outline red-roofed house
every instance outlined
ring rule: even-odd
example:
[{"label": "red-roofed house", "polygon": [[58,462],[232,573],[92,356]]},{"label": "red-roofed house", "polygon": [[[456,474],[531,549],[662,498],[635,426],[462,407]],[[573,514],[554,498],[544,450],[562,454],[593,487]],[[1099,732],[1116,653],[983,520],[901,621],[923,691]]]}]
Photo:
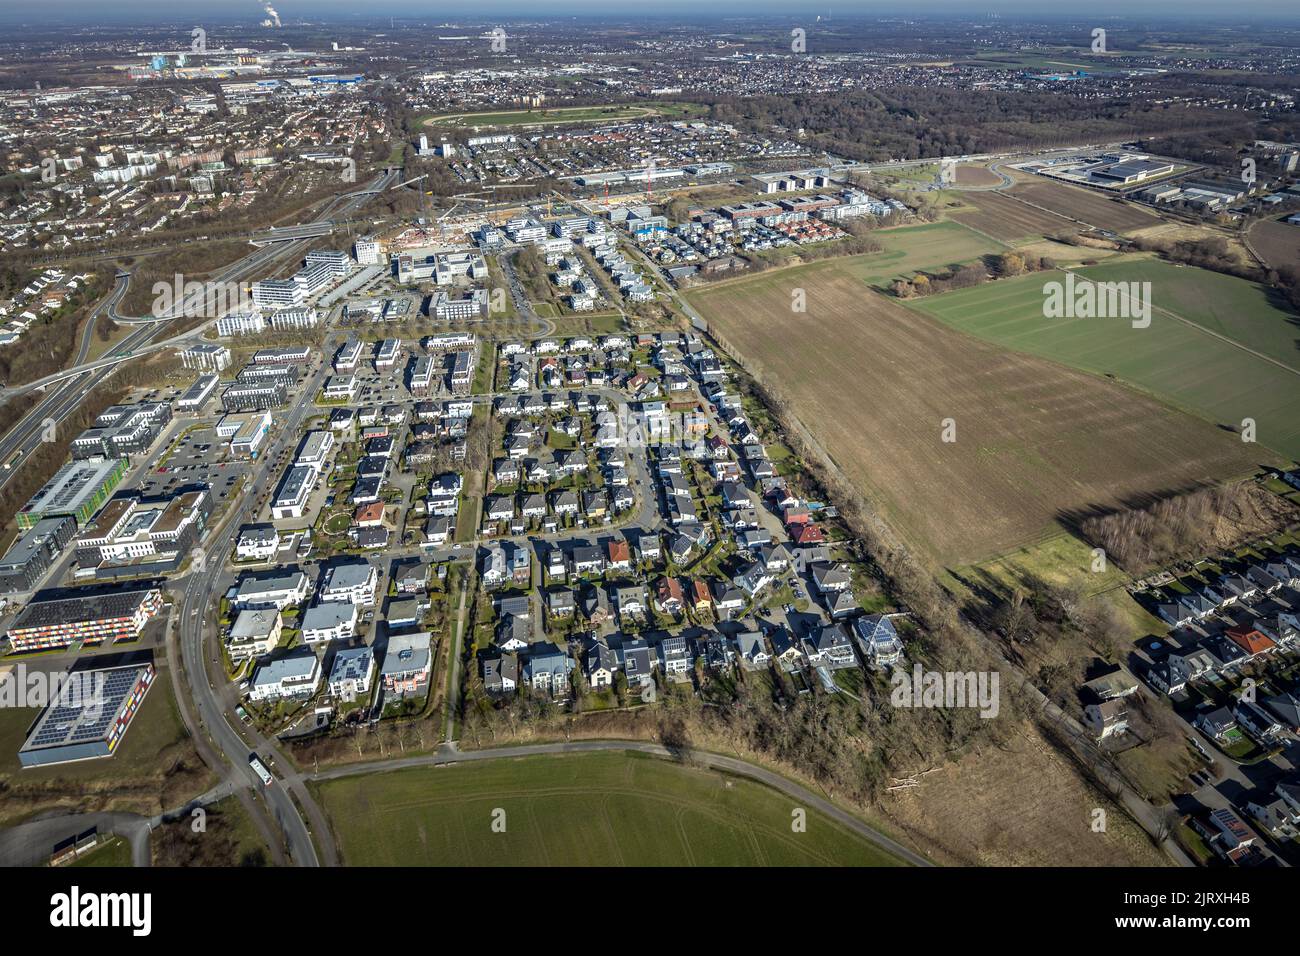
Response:
[{"label": "red-roofed house", "polygon": [[814,524],[796,524],[792,529],[791,536],[794,543],[800,545],[816,544],[825,542],[825,535],[821,526]]},{"label": "red-roofed house", "polygon": [[354,513],[353,523],[358,527],[376,527],[382,524],[384,516],[384,506],[382,502],[374,502],[359,506]]},{"label": "red-roofed house", "polygon": [[1257,629],[1245,627],[1234,627],[1228,629],[1226,633],[1227,637],[1249,655],[1254,656],[1270,652],[1276,649],[1276,643]]}]

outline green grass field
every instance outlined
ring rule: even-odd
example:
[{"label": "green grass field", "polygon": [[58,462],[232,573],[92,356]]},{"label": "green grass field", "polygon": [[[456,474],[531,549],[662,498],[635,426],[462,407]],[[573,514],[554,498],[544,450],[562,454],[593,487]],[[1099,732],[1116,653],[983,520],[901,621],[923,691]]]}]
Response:
[{"label": "green grass field", "polygon": [[943,221],[876,232],[872,237],[884,247],[884,252],[867,254],[837,261],[846,264],[850,273],[876,287],[885,288],[896,278],[911,275],[918,271],[933,269],[972,261],[986,254],[1003,252],[1005,247],[955,221]]},{"label": "green grass field", "polygon": [[[871,866],[898,865],[896,860],[832,821],[809,812],[805,833],[791,832],[792,811],[797,805],[782,794],[753,782],[633,754],[599,753],[578,755],[544,756],[344,778],[313,785],[326,807],[348,865],[656,866],[825,865]],[[505,833],[492,830],[493,811],[505,810]]]},{"label": "green grass field", "polygon": [[[1255,419],[1258,442],[1288,457],[1300,457],[1300,377],[1234,345],[1234,341],[1299,369],[1295,356],[1296,318],[1273,307],[1261,287],[1235,278],[1151,260],[1131,261],[1082,268],[1081,274],[1098,281],[1151,281],[1153,305],[1151,326],[1137,329],[1126,319],[1048,319],[1043,316],[1044,282],[1064,280],[1061,273],[1026,276],[905,303],[951,326],[996,343],[1093,372],[1116,377],[1219,425],[1239,427],[1244,418]],[[1205,329],[1229,338],[1230,342],[1206,333]]]}]

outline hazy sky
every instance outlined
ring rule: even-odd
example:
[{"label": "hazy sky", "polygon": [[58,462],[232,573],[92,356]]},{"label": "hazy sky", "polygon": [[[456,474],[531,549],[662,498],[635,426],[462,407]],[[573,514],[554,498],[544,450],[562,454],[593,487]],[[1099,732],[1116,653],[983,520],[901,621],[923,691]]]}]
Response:
[{"label": "hazy sky", "polygon": [[[715,0],[703,5],[696,0],[653,0],[647,3],[620,5],[601,0],[480,0],[469,4],[408,0],[275,0],[275,8],[283,18],[344,19],[384,16],[454,19],[458,14],[477,19],[487,16],[525,16],[541,18],[551,15],[684,16],[754,15],[795,16],[807,12],[873,16],[887,15],[936,16],[952,12],[980,16],[993,12],[1037,18],[1108,16],[1178,19],[1195,16],[1242,22],[1258,19],[1300,19],[1300,4],[1293,0],[1253,0],[1249,3],[1226,4],[1221,0],[960,0],[738,0]],[[45,18],[86,23],[186,19],[202,16],[218,19],[261,18],[262,0],[0,0],[0,17],[8,21],[38,22]]]}]

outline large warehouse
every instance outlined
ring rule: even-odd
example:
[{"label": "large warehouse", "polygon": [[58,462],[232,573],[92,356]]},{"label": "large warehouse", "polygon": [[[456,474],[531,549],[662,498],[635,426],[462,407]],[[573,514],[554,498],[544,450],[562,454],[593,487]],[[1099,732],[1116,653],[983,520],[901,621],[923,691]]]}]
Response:
[{"label": "large warehouse", "polygon": [[152,662],[96,669],[73,671],[63,683],[57,697],[38,718],[18,754],[22,767],[32,767],[112,756],[123,739],[156,674]]}]

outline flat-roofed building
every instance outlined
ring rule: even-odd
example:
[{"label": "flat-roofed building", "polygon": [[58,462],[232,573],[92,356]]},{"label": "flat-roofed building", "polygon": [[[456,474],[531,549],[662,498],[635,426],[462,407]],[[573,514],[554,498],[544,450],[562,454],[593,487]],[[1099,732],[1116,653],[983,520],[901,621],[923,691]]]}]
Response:
[{"label": "flat-roofed building", "polygon": [[112,756],[120,745],[157,674],[151,662],[101,668],[87,668],[70,672],[61,682],[59,693],[36,721],[18,753],[19,762],[24,767],[43,766]]},{"label": "flat-roofed building", "polygon": [[227,649],[232,662],[239,663],[245,660],[268,655],[278,645],[283,629],[283,619],[279,610],[271,608],[242,609],[236,617],[227,640]]},{"label": "flat-roofed building", "polygon": [[252,295],[254,303],[261,308],[284,308],[301,306],[305,299],[304,285],[293,279],[267,279],[252,283]]},{"label": "flat-roofed building", "polygon": [[382,341],[377,348],[375,362],[376,369],[391,368],[395,366],[402,351],[402,341],[398,338],[389,338]]},{"label": "flat-roofed building", "polygon": [[23,507],[16,516],[17,525],[24,530],[32,527],[45,517],[72,516],[79,526],[86,524],[113,492],[126,472],[129,463],[124,457],[84,461],[71,461],[62,466]]},{"label": "flat-roofed building", "polygon": [[176,401],[176,410],[181,413],[198,413],[215,393],[219,380],[219,375],[208,373],[200,376]]},{"label": "flat-roofed building", "polygon": [[92,427],[84,431],[71,442],[70,455],[76,459],[124,457],[148,451],[171,420],[172,412],[170,404],[161,402],[147,402],[130,405],[113,405],[103,411],[96,419]]},{"label": "flat-roofed building", "polygon": [[319,471],[311,465],[294,463],[286,471],[272,504],[272,516],[277,519],[299,519],[305,515],[307,503],[314,488]]},{"label": "flat-roofed building", "polygon": [[262,411],[282,406],[287,402],[288,391],[284,381],[277,379],[272,381],[251,383],[239,383],[229,386],[221,395],[223,410],[233,412]]},{"label": "flat-roofed building", "polygon": [[358,387],[356,375],[347,375],[335,375],[328,378],[323,389],[323,398],[328,401],[350,401],[355,397]]},{"label": "flat-roofed building", "polygon": [[348,639],[355,634],[359,615],[357,605],[347,601],[321,601],[305,610],[301,619],[302,640],[307,644],[328,643],[332,641]]},{"label": "flat-roofed building", "polygon": [[318,469],[322,468],[335,443],[334,435],[326,430],[311,430],[303,438],[298,448],[295,458],[296,463],[309,465]]},{"label": "flat-roofed building", "polygon": [[472,384],[474,369],[474,353],[467,351],[458,351],[453,354],[448,375],[449,388],[456,393],[464,393],[468,391]]},{"label": "flat-roofed building", "polygon": [[93,521],[83,528],[76,541],[78,561],[82,568],[94,568],[99,576],[119,576],[123,573],[161,573],[174,570],[181,565],[201,537],[211,510],[211,498],[205,489],[195,489],[164,498],[125,497],[112,499]]},{"label": "flat-roofed building", "polygon": [[252,363],[256,365],[282,365],[303,364],[310,360],[311,352],[310,347],[306,345],[259,349],[252,355]]},{"label": "flat-roofed building", "polygon": [[258,574],[247,574],[242,577],[230,597],[232,605],[238,608],[273,608],[279,610],[304,602],[310,589],[310,581],[305,573],[297,569],[288,569],[270,573]]},{"label": "flat-roofed building", "polygon": [[229,446],[232,454],[240,457],[255,458],[260,447],[271,429],[271,416],[268,410],[236,416],[239,420],[238,428],[230,438]]},{"label": "flat-roofed building", "polygon": [[205,343],[192,346],[183,350],[181,356],[183,367],[202,371],[221,372],[232,363],[232,353],[227,346]]},{"label": "flat-roofed building", "polygon": [[320,664],[314,651],[309,648],[299,648],[280,658],[258,666],[250,682],[249,698],[256,701],[289,698],[306,698],[312,696],[319,686],[321,678]]},{"label": "flat-roofed building", "polygon": [[472,289],[463,296],[454,298],[443,289],[434,294],[431,304],[430,311],[433,316],[441,320],[468,319],[486,316],[489,310],[489,295],[486,289]]},{"label": "flat-roofed building", "polygon": [[472,279],[482,279],[487,277],[488,269],[483,255],[475,250],[437,255],[434,261],[434,281],[438,284],[448,284],[460,277]]},{"label": "flat-roofed building", "polygon": [[250,311],[246,312],[233,312],[218,318],[216,325],[216,334],[220,337],[235,337],[244,335],[264,333],[267,327],[265,319],[260,311]]},{"label": "flat-roofed building", "polygon": [[0,559],[0,593],[10,594],[28,591],[35,587],[58,558],[75,533],[77,524],[71,516],[58,516],[41,520],[21,535]]},{"label": "flat-roofed building", "polygon": [[326,572],[319,594],[321,601],[339,601],[350,602],[359,606],[367,606],[375,604],[376,599],[378,575],[375,567],[365,560],[351,560],[331,565]]},{"label": "flat-roofed building", "polygon": [[350,339],[338,348],[333,360],[333,367],[336,372],[349,372],[355,370],[359,363],[362,350],[362,343],[356,339]]},{"label": "flat-roofed building", "polygon": [[417,395],[427,394],[432,384],[434,365],[432,357],[427,355],[421,355],[413,358],[408,380],[409,391]]},{"label": "flat-roofed building", "polygon": [[389,635],[380,672],[381,679],[385,692],[390,695],[405,696],[421,692],[428,685],[432,660],[431,646],[432,636],[428,631],[409,634]]},{"label": "flat-roofed building", "polygon": [[335,654],[331,667],[328,681],[330,693],[335,697],[346,702],[353,702],[359,697],[370,693],[376,668],[373,650],[367,647],[341,649]]},{"label": "flat-roofed building", "polygon": [[91,594],[43,598],[40,594],[23,609],[10,627],[8,634],[13,650],[21,652],[65,647],[78,642],[88,645],[98,645],[108,641],[130,640],[138,637],[145,625],[162,606],[162,594],[157,588],[134,590],[116,590]]}]

